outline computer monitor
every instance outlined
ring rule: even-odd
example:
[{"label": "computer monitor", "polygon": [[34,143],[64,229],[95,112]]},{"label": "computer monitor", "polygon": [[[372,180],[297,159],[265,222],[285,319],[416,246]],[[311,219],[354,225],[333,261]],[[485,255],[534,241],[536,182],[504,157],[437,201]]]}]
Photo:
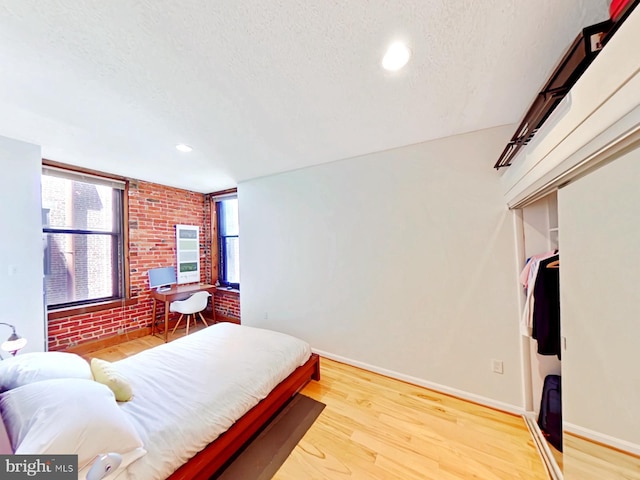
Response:
[{"label": "computer monitor", "polygon": [[170,286],[177,283],[175,267],[171,266],[172,267],[164,267],[152,269],[148,270],[149,285],[151,289],[156,289],[159,291],[166,290],[170,289]]}]

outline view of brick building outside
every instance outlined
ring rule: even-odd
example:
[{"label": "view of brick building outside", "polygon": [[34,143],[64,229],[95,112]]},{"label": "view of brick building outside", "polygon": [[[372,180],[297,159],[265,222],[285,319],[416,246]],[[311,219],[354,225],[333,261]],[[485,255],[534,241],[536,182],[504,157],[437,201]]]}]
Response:
[{"label": "view of brick building outside", "polygon": [[[44,262],[46,299],[49,306],[79,301],[116,296],[112,277],[113,239],[110,235],[87,235],[51,233],[44,236]],[[43,227],[68,228],[78,230],[92,230],[111,231],[114,223],[113,209],[114,205],[114,190],[106,186],[100,186],[49,176],[43,176],[42,183]]]}]

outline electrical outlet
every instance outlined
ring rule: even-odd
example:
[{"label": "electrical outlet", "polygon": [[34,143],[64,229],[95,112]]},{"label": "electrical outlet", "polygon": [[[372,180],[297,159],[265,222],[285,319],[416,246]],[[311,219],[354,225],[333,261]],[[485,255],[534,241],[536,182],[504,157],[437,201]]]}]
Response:
[{"label": "electrical outlet", "polygon": [[495,359],[493,359],[492,362],[492,371],[495,373],[499,374],[503,374],[504,370],[503,361]]},{"label": "electrical outlet", "polygon": [[118,328],[117,333],[119,335],[125,334],[124,333],[124,328]]},{"label": "electrical outlet", "polygon": [[268,312],[264,312],[264,319],[267,320],[268,320],[269,316],[268,317]]}]

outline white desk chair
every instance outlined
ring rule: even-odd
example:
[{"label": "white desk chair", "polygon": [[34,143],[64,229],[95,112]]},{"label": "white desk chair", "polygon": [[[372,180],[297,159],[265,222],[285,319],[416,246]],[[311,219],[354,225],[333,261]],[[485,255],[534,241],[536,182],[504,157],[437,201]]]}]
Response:
[{"label": "white desk chair", "polygon": [[196,314],[198,314],[205,325],[208,326],[208,325],[201,312],[206,308],[208,301],[208,297],[212,295],[204,290],[199,292],[195,293],[185,300],[178,300],[170,303],[170,312],[176,312],[181,314],[179,319],[171,333],[174,333],[185,315],[187,316],[186,323],[186,335],[188,335],[191,318],[193,315],[194,325],[196,322]]}]

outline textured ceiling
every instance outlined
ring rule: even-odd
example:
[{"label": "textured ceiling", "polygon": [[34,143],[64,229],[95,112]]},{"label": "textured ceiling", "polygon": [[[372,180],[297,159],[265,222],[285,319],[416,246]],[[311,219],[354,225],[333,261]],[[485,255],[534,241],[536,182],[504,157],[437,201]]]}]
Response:
[{"label": "textured ceiling", "polygon": [[[0,134],[42,145],[45,158],[201,192],[221,190],[246,179],[518,121],[570,42],[581,28],[607,18],[607,0],[342,0],[181,0],[0,0]],[[386,45],[396,39],[406,40],[414,54],[408,66],[392,74],[379,67]],[[194,151],[187,155],[175,151],[175,143],[192,144]]]}]

